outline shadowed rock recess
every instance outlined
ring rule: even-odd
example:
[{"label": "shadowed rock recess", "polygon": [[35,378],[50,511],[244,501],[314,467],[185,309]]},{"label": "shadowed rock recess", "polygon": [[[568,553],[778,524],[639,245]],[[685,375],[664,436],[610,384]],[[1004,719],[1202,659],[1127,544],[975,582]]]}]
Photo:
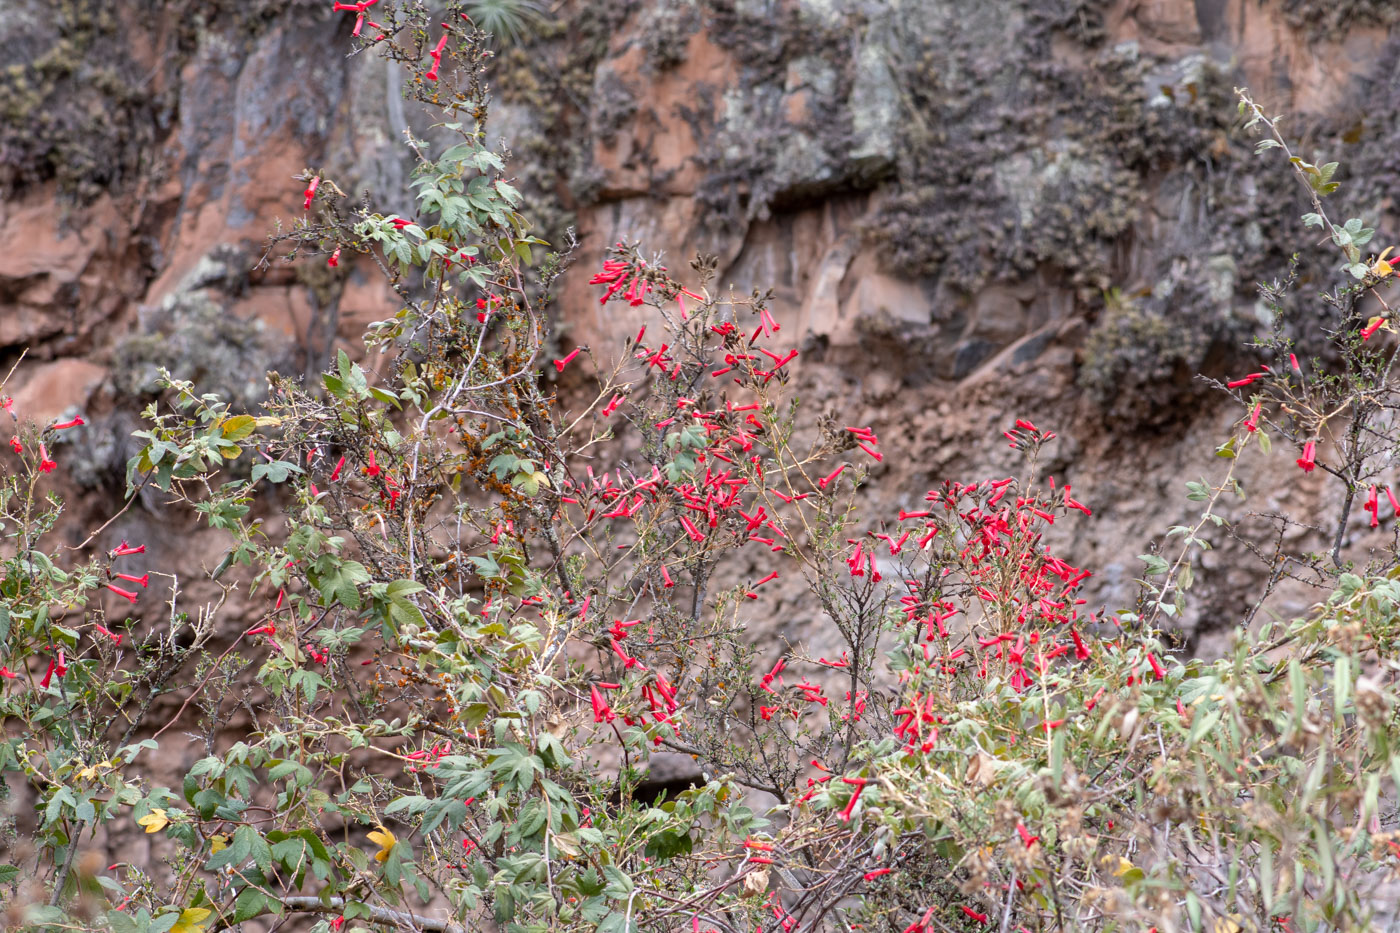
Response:
[{"label": "shadowed rock recess", "polygon": [[[1018,415],[1060,432],[1050,469],[1096,512],[1060,534],[1078,564],[1099,569],[1094,597],[1115,605],[1133,600],[1138,552],[1191,511],[1182,483],[1206,470],[1232,412],[1198,380],[1251,365],[1246,341],[1270,321],[1255,284],[1282,275],[1303,234],[1304,199],[1279,159],[1256,157],[1236,118],[1232,88],[1246,84],[1304,140],[1300,154],[1341,160],[1344,207],[1378,228],[1377,245],[1393,242],[1400,66],[1397,6],[1381,0],[890,0],[603,0],[559,5],[556,21],[497,54],[492,131],[513,151],[512,167],[552,242],[573,226],[583,244],[556,302],[560,341],[606,348],[637,325],[623,304],[600,306],[585,282],[610,242],[637,239],[681,269],[696,251],[718,256],[721,287],[773,289],[782,335],[803,351],[793,368],[798,394],[812,415],[834,407],[877,429],[889,452],[867,494],[885,507],[913,506],[933,484],[1016,469],[998,433]],[[346,56],[351,19],[321,0],[21,1],[0,22],[0,342],[6,367],[29,348],[12,386],[24,417],[82,411],[93,426],[69,453],[80,519],[105,519],[158,366],[251,405],[265,392],[262,372],[312,373],[396,307],[371,267],[307,262],[252,271],[275,224],[300,215],[300,170],[321,168],[347,192],[374,191],[380,209],[407,211],[405,126],[430,137],[426,118],[401,99],[400,71],[368,54]],[[1240,545],[1221,533],[1198,579],[1182,634],[1208,652],[1213,628],[1240,618],[1261,571]],[[1286,450],[1243,476],[1255,496],[1235,516],[1249,529],[1247,510],[1307,513],[1324,504],[1321,476],[1299,477]],[[1303,346],[1336,271],[1325,259],[1303,259],[1292,300]],[[193,573],[218,548],[169,540],[169,565]],[[802,622],[778,604],[760,637],[801,637]],[[1300,611],[1314,594],[1283,592],[1278,611]],[[119,529],[136,536],[155,518],[136,509]]]}]

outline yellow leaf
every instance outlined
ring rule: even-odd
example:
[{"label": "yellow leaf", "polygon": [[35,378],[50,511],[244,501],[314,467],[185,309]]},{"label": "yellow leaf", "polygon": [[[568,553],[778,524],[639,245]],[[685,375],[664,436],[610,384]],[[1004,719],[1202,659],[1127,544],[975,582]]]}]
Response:
[{"label": "yellow leaf", "polygon": [[1242,933],[1242,927],[1238,920],[1242,918],[1237,914],[1231,914],[1225,917],[1218,917],[1213,919],[1212,933]]},{"label": "yellow leaf", "polygon": [[380,851],[375,854],[375,860],[381,863],[387,860],[396,843],[396,836],[381,824],[376,826],[376,830],[367,834],[369,840],[380,846]]},{"label": "yellow leaf", "polygon": [[1384,277],[1392,273],[1394,270],[1387,259],[1388,254],[1391,253],[1394,247],[1388,247],[1377,259],[1371,270],[1372,274],[1380,277]]},{"label": "yellow leaf", "polygon": [[150,814],[137,820],[138,825],[142,826],[147,834],[157,833],[167,826],[170,822],[165,809],[155,808]]},{"label": "yellow leaf", "polygon": [[1115,877],[1122,877],[1137,867],[1124,857],[1107,854],[1102,857],[1102,862],[1104,866],[1110,870]]},{"label": "yellow leaf", "polygon": [[228,844],[228,836],[225,834],[217,834],[210,837],[210,845],[211,853],[215,854],[226,848]]},{"label": "yellow leaf", "polygon": [[91,780],[99,776],[102,771],[111,769],[117,766],[117,762],[109,760],[93,764],[78,771],[77,776],[82,779],[87,780]]},{"label": "yellow leaf", "polygon": [[211,914],[211,910],[204,908],[186,908],[181,913],[175,925],[170,929],[169,933],[203,933],[203,924]]},{"label": "yellow leaf", "polygon": [[223,437],[230,441],[239,441],[249,436],[254,430],[256,426],[256,419],[248,415],[239,415],[223,420],[220,425]]}]

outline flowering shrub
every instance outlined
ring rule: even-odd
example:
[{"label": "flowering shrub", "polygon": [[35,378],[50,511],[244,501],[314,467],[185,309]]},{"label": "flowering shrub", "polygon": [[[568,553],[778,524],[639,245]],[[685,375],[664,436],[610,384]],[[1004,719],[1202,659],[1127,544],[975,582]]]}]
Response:
[{"label": "flowering shrub", "polygon": [[[1348,511],[1358,495],[1375,525],[1379,494],[1365,489],[1386,452],[1388,358],[1366,341],[1386,325],[1358,321],[1358,290],[1334,294],[1343,375],[1271,365],[1227,387],[1257,391],[1221,453],[1225,475],[1187,487],[1206,508],[1172,559],[1148,554],[1139,605],[1103,614],[1080,594],[1093,572],[1046,545],[1047,526],[1092,522],[1092,508],[1038,468],[1053,432],[1019,419],[1005,433],[1025,462],[1017,475],[943,482],[913,511],[873,514],[859,491],[886,449],[876,431],[829,414],[807,421],[786,388],[798,351],[762,293],[720,296],[703,256],[682,274],[622,241],[590,280],[601,300],[643,308],[647,323],[612,347],[555,348],[544,310],[568,254],[546,254],[484,133],[486,44],[453,6],[447,14],[353,3],[353,38],[412,69],[411,96],[440,112],[459,141],[437,154],[415,139],[417,212],[411,219],[348,203],[331,178],[308,175],[303,220],[275,239],[290,260],[379,267],[403,304],[366,333],[365,363],[342,353],[316,386],[270,374],[266,409],[248,414],[171,377],[167,402],[152,408],[128,482],[169,492],[230,539],[215,579],[263,601],[257,624],[230,634],[217,605],[158,631],[124,629],[94,598],[104,586],[121,605],[143,598],[128,543],[75,564],[49,540],[60,506],[40,495],[55,426],[17,435],[4,477],[4,521],[16,540],[0,589],[6,651],[0,702],[11,729],[0,760],[37,794],[38,830],[0,874],[32,927],[195,933],[299,915],[304,929],[569,930],[1311,930],[1365,926],[1399,853],[1392,675],[1400,602],[1389,555],[1362,569],[1341,563]],[[1196,550],[1207,547],[1241,457],[1267,455],[1274,439],[1300,446],[1299,464],[1349,484],[1332,556],[1280,554],[1271,580],[1307,576],[1331,591],[1305,618],[1241,626],[1230,655],[1215,662],[1172,655],[1157,628],[1185,608]],[[775,587],[793,579],[808,593],[806,641],[773,655],[744,635]],[[1362,226],[1331,226],[1319,206],[1336,168],[1297,164],[1362,289],[1389,284],[1389,263],[1361,262]],[[142,769],[175,726],[200,730],[206,753],[175,788],[156,785]],[[152,836],[160,863],[91,864],[84,841],[115,823]],[[704,777],[668,796],[646,790],[647,768],[658,750],[692,756]],[[167,691],[181,697],[174,717],[151,720],[151,700]],[[1318,459],[1329,421],[1352,440]],[[1282,328],[1261,345],[1289,353]]]}]

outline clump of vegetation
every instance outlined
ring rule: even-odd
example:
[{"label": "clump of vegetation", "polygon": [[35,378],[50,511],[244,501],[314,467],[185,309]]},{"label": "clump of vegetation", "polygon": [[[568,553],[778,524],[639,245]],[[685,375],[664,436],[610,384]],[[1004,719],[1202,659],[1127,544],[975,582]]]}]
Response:
[{"label": "clump of vegetation", "polygon": [[[413,73],[408,92],[457,136],[439,151],[418,140],[412,218],[349,202],[322,172],[305,173],[305,217],[272,244],[295,261],[379,267],[403,302],[365,332],[368,366],[343,352],[312,387],[270,373],[266,407],[252,412],[168,374],[129,465],[129,497],[153,488],[226,534],[227,552],[210,577],[224,593],[191,618],[171,606],[158,625],[127,608],[148,604],[153,574],[143,542],[57,541],[54,438],[85,427],[80,419],[22,428],[0,462],[0,522],[14,542],[0,575],[0,712],[9,724],[0,770],[34,797],[32,825],[0,870],[24,928],[191,933],[295,918],[318,933],[381,929],[558,931],[739,930],[1205,930],[1366,928],[1400,850],[1396,653],[1400,646],[1400,554],[1388,527],[1400,519],[1383,475],[1400,443],[1389,414],[1400,401],[1390,312],[1362,321],[1355,297],[1384,294],[1397,280],[1388,257],[1362,253],[1369,228],[1327,216],[1336,164],[1289,158],[1354,285],[1323,302],[1334,355],[1299,359],[1281,331],[1255,346],[1268,360],[1222,386],[1243,417],[1203,458],[1215,475],[1184,486],[1200,513],[1145,556],[1135,605],[1095,611],[1081,594],[1094,571],[1046,539],[1050,525],[1092,528],[1093,507],[1043,473],[1056,433],[1018,418],[1003,433],[1020,459],[1010,475],[942,480],[907,509],[872,511],[860,491],[892,446],[837,411],[801,430],[787,375],[801,352],[761,291],[738,297],[715,290],[713,257],[670,270],[633,243],[615,243],[590,281],[602,300],[645,310],[645,327],[552,357],[546,304],[567,256],[546,252],[500,154],[486,145],[485,36],[462,28],[450,3],[446,22],[419,6],[376,13],[384,39],[358,37]],[[1262,548],[1271,573],[1259,603],[1285,578],[1315,587],[1318,603],[1295,619],[1239,622],[1229,656],[1213,661],[1171,653],[1161,628],[1186,611],[1204,552],[1229,524],[1244,458],[1296,455],[1297,469],[1338,484],[1340,509],[1302,519],[1338,537],[1329,555],[1295,551],[1282,535]],[[794,582],[803,640],[759,647],[744,636],[775,590]],[[693,756],[700,777],[660,799],[641,793],[650,759],[661,751]],[[89,857],[97,832],[121,827],[150,837],[157,864]],[[168,786],[149,767],[174,730],[195,732],[204,753]],[[1241,95],[1245,124],[1292,158],[1277,121]],[[228,630],[221,608],[235,590],[262,608],[255,625]],[[1139,339],[1168,337],[1119,298],[1108,313]],[[1370,549],[1361,561],[1341,553],[1346,531],[1359,523]]]}]

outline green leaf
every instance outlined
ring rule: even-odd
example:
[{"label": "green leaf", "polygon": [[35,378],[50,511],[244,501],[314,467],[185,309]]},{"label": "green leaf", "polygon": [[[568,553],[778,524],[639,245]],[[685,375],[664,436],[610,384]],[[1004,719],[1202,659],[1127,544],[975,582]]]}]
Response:
[{"label": "green leaf", "polygon": [[577,882],[580,892],[587,897],[592,897],[602,894],[608,883],[600,877],[596,869],[591,868],[577,878]]},{"label": "green leaf", "polygon": [[251,471],[252,482],[256,482],[264,478],[275,484],[284,482],[288,477],[290,473],[303,473],[302,469],[294,463],[279,460],[270,462],[254,464]]},{"label": "green leaf", "polygon": [[603,869],[603,873],[608,882],[603,892],[608,896],[617,899],[624,899],[632,892],[635,886],[631,878],[614,865],[606,865]]},{"label": "green leaf", "polygon": [[397,410],[401,410],[401,406],[398,395],[388,390],[374,387],[369,387],[367,390],[372,397],[381,402],[392,406]]},{"label": "green leaf", "polygon": [[109,910],[104,914],[112,933],[144,933],[145,923],[138,924],[137,918],[145,914],[144,910],[138,912],[136,917],[130,916],[126,911]]},{"label": "green leaf", "polygon": [[68,918],[64,910],[58,907],[53,907],[45,905],[35,905],[29,907],[24,914],[24,921],[28,924],[37,926],[47,924],[61,924],[66,925]]},{"label": "green leaf", "polygon": [[235,900],[233,922],[240,923],[269,912],[280,913],[280,906],[261,891],[250,888],[241,892]]},{"label": "green leaf", "polygon": [[1169,563],[1163,558],[1157,555],[1149,554],[1138,555],[1138,559],[1147,564],[1146,574],[1150,577],[1167,573],[1169,569]]},{"label": "green leaf", "polygon": [[1213,710],[1203,715],[1198,712],[1194,720],[1186,743],[1188,748],[1193,746],[1205,735],[1212,731],[1221,719],[1221,711]]},{"label": "green leaf", "polygon": [[1350,699],[1352,683],[1351,678],[1351,657],[1346,654],[1340,654],[1335,661],[1333,683],[1333,698],[1334,714],[1338,723],[1342,721],[1345,708]]},{"label": "green leaf", "polygon": [[516,189],[504,181],[498,179],[495,183],[495,187],[500,194],[512,205],[517,205],[520,201],[520,194]]},{"label": "green leaf", "polygon": [[663,862],[676,857],[690,854],[693,849],[693,839],[689,834],[675,830],[668,830],[651,836],[648,840],[643,853],[651,859]]},{"label": "green leaf", "polygon": [[403,597],[427,590],[424,585],[413,580],[405,579],[401,579],[388,583],[386,591],[389,597]]}]

